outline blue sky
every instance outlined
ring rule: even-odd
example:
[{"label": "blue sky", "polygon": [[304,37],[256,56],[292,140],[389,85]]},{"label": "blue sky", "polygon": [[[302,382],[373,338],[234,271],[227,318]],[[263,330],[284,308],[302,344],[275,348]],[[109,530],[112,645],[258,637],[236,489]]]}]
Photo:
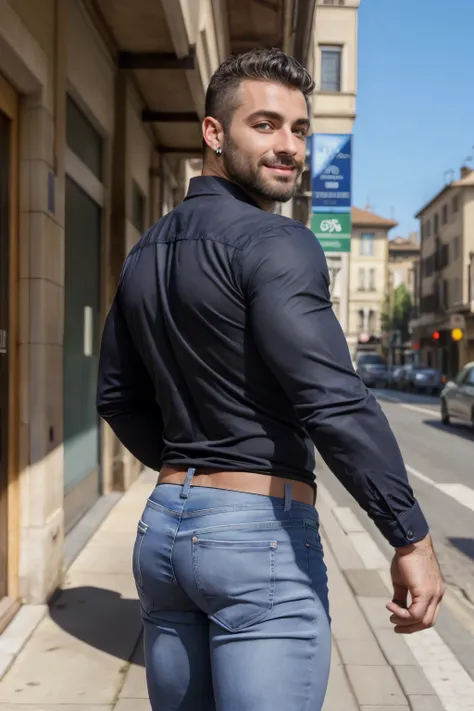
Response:
[{"label": "blue sky", "polygon": [[374,211],[386,217],[393,217],[401,224],[391,232],[391,237],[419,228],[413,215],[450,179],[443,174],[452,169],[458,179],[460,166],[468,155],[474,156],[474,93],[473,54],[474,0],[361,0],[359,15],[359,60],[357,118],[354,126],[353,203],[363,209],[368,201]]}]

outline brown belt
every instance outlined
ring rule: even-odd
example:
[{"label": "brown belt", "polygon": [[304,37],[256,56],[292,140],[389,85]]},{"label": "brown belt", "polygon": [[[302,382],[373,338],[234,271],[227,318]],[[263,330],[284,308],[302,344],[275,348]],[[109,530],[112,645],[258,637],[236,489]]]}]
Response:
[{"label": "brown belt", "polygon": [[[191,481],[191,486],[196,486],[230,490],[244,493],[257,494],[281,498],[285,498],[285,485],[291,485],[291,496],[292,500],[314,506],[316,499],[316,489],[305,483],[272,475],[247,472],[229,471],[218,471],[198,468]],[[187,475],[187,471],[168,465],[164,465],[160,472],[157,484],[178,484],[183,485]]]}]

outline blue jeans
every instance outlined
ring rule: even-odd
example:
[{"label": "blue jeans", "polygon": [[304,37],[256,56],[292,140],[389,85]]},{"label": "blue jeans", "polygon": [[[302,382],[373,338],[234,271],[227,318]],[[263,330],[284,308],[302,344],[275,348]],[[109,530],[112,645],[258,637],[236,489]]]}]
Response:
[{"label": "blue jeans", "polygon": [[318,514],[313,507],[291,500],[289,490],[285,499],[204,487],[190,487],[191,469],[184,485],[159,484],[150,496],[139,524],[133,556],[133,570],[139,596],[144,627],[144,644],[148,691],[153,711],[319,711],[322,707],[329,675],[331,640],[326,571],[319,532]]}]

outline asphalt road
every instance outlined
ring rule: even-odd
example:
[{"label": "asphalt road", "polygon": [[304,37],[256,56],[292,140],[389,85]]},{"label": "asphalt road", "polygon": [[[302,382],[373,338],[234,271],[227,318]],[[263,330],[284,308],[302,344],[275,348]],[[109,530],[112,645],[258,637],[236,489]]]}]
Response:
[{"label": "asphalt road", "polygon": [[[411,395],[388,390],[374,391],[392,427],[403,454],[412,486],[431,527],[431,532],[444,579],[450,592],[445,601],[437,629],[474,679],[474,431],[466,424],[442,425],[439,413],[439,398]],[[350,506],[387,556],[391,556],[392,550],[366,515],[347,493],[332,474],[323,470],[319,476],[339,505]]]}]

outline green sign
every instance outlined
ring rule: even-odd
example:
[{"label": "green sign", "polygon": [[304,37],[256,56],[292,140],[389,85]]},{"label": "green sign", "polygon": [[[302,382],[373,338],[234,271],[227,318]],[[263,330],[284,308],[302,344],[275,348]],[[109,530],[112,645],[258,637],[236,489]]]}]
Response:
[{"label": "green sign", "polygon": [[351,222],[351,213],[317,213],[312,215],[311,225],[311,229],[316,236],[325,253],[333,253],[350,252]]}]

